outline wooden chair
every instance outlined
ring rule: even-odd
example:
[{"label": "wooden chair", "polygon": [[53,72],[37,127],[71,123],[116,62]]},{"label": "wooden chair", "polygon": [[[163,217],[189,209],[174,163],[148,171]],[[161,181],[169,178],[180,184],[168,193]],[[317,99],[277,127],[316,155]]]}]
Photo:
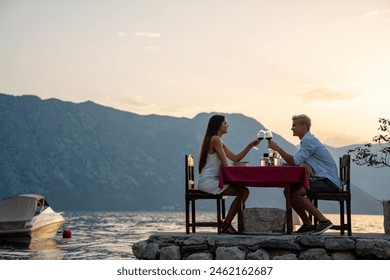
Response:
[{"label": "wooden chair", "polygon": [[[313,203],[318,208],[318,200],[338,201],[340,209],[339,211],[340,215],[340,225],[335,225],[330,229],[335,230],[340,230],[340,235],[344,235],[344,232],[347,231],[349,236],[353,235],[352,234],[351,215],[351,203],[350,180],[350,155],[344,155],[339,158],[339,174],[341,182],[341,187],[340,191],[328,193],[320,193],[312,194],[308,196]],[[314,220],[314,224],[318,223]],[[346,217],[346,224],[345,221],[345,215]]]},{"label": "wooden chair", "polygon": [[[225,217],[225,204],[226,196],[219,194],[211,194],[201,191],[195,187],[194,170],[194,159],[193,155],[189,154],[185,156],[185,198],[186,220],[186,233],[189,235],[191,227],[194,234],[196,231],[196,227],[217,227],[219,234],[220,232],[222,221]],[[216,220],[211,222],[212,221],[202,222],[196,220],[196,200],[208,200],[215,200],[217,208]]]}]

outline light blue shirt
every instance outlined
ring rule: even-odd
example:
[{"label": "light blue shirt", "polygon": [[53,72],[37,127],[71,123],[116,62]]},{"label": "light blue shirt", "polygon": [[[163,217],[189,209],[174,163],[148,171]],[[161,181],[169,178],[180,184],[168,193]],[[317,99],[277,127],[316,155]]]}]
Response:
[{"label": "light blue shirt", "polygon": [[334,183],[337,187],[341,188],[341,182],[338,176],[338,171],[337,166],[332,157],[330,153],[322,143],[309,131],[308,131],[301,140],[300,147],[299,151],[293,156],[295,165],[300,165],[305,162],[311,166],[316,177],[323,177],[327,178]]}]

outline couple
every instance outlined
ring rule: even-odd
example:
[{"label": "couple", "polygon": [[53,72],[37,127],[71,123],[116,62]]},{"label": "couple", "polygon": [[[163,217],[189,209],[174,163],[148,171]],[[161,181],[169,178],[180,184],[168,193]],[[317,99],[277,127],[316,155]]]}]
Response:
[{"label": "couple", "polygon": [[[341,185],[340,179],[338,177],[337,166],[329,152],[321,142],[310,132],[311,122],[310,118],[305,115],[292,116],[292,127],[293,135],[298,136],[301,141],[300,148],[295,155],[291,155],[284,151],[278,144],[271,140],[268,144],[268,147],[278,152],[285,161],[291,165],[300,165],[305,167],[308,173],[310,179],[310,187],[308,191],[302,186],[297,186],[291,189],[291,199],[292,207],[302,220],[303,224],[296,232],[303,234],[308,233],[320,235],[333,226],[332,222],[325,217],[310,201],[307,197],[308,193],[313,192],[324,192],[338,190]],[[223,224],[222,232],[227,233],[237,233],[232,225],[232,221],[239,209],[240,205],[245,203],[249,196],[249,190],[245,187],[241,187],[237,185],[224,185],[222,189],[219,188],[219,181],[220,167],[228,165],[227,158],[234,162],[238,162],[245,157],[252,147],[259,145],[260,141],[256,139],[250,142],[240,153],[236,154],[229,150],[222,140],[222,136],[227,133],[229,126],[225,117],[221,115],[215,115],[210,118],[200,150],[199,161],[199,171],[198,188],[205,192],[214,194],[221,193],[228,195],[236,196],[232,203],[225,220]],[[307,213],[313,215],[319,223],[316,229],[309,218]],[[242,202],[239,201],[239,188],[242,188]]]}]

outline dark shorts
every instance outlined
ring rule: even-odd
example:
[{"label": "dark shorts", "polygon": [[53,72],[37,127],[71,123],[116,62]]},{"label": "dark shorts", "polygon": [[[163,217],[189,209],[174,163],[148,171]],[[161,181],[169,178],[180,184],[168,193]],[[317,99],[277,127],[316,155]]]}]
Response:
[{"label": "dark shorts", "polygon": [[307,192],[309,193],[307,194],[314,193],[331,192],[338,191],[339,189],[334,183],[327,178],[312,178],[309,180],[310,188]]}]

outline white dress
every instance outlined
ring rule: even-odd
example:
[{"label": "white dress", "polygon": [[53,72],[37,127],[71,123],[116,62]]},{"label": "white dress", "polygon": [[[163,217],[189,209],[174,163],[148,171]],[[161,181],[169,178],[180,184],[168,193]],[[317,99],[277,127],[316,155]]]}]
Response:
[{"label": "white dress", "polygon": [[230,185],[228,184],[224,185],[222,189],[219,188],[219,178],[220,174],[221,162],[216,152],[212,154],[208,154],[207,157],[206,163],[199,175],[198,184],[198,189],[205,192],[213,194],[217,194],[222,192]]}]

